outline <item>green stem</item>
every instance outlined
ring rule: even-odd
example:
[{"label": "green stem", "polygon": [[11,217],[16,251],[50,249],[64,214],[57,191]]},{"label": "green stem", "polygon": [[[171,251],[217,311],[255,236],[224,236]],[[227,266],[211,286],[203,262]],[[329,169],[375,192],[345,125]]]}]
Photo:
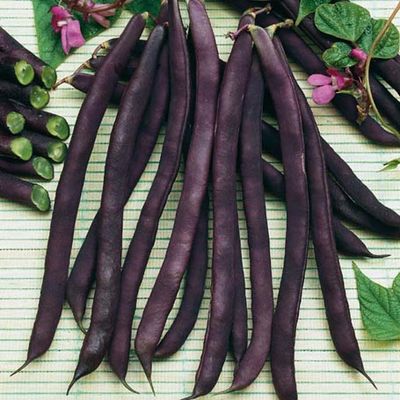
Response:
[{"label": "green stem", "polygon": [[380,32],[373,42],[371,47],[366,61],[365,70],[364,85],[367,91],[368,97],[372,108],[377,117],[381,123],[383,127],[395,135],[395,136],[400,137],[400,132],[387,123],[382,116],[379,111],[374,100],[373,95],[371,89],[369,77],[370,75],[370,67],[374,52],[376,48],[389,28],[392,22],[397,14],[400,10],[400,0],[396,7],[393,11]]}]

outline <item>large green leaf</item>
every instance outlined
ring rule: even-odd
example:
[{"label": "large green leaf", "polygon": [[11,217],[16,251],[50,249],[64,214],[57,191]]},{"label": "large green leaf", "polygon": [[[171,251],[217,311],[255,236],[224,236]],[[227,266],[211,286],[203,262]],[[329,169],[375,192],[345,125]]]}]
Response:
[{"label": "large green leaf", "polygon": [[[373,56],[375,58],[389,59],[395,57],[399,51],[400,37],[398,29],[392,24],[385,33],[375,49]],[[382,30],[387,20],[380,19],[378,20],[372,19],[370,23],[365,30],[363,34],[358,41],[359,46],[366,52],[369,53],[372,45],[374,41],[379,34]]]},{"label": "large green leaf", "polygon": [[400,297],[396,296],[394,288],[386,288],[374,282],[361,272],[361,271],[354,262],[353,264],[356,278],[358,295],[362,319],[364,326],[371,337],[376,340],[383,341],[400,339]]},{"label": "large green leaf", "polygon": [[343,42],[336,42],[328,49],[322,54],[322,58],[327,66],[334,67],[340,69],[353,66],[358,62],[355,59],[350,57],[349,54],[352,48],[347,44]]},{"label": "large green leaf", "polygon": [[[54,32],[51,25],[51,17],[50,8],[58,3],[53,0],[32,0],[34,13],[39,52],[40,57],[48,64],[55,68],[63,62],[67,56],[62,49],[60,34]],[[83,22],[81,16],[75,15],[81,22],[81,27],[82,33],[86,40],[88,40],[96,36],[105,29],[93,21]],[[119,9],[114,17],[109,18],[111,24],[117,20],[121,13]],[[114,0],[97,0],[98,3],[112,3]]]},{"label": "large green leaf", "polygon": [[299,12],[296,21],[296,25],[299,25],[302,20],[308,15],[312,13],[322,4],[330,3],[333,0],[302,0],[300,1]]},{"label": "large green leaf", "polygon": [[353,3],[343,1],[333,4],[323,4],[318,7],[315,14],[315,23],[318,29],[322,32],[331,35],[340,39],[347,40],[351,42],[356,42],[369,24],[371,19],[369,12],[364,8]]}]

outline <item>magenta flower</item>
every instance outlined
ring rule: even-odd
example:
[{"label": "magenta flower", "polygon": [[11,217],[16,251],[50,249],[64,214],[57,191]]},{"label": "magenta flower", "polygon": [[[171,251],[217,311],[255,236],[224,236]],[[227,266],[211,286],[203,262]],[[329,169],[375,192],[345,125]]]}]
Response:
[{"label": "magenta flower", "polygon": [[79,21],[73,19],[72,15],[64,7],[60,6],[54,6],[51,8],[52,18],[51,23],[53,30],[57,33],[61,33],[61,40],[63,49],[66,55],[68,54],[72,48],[77,48],[82,46],[86,42],[81,32],[80,25]]},{"label": "magenta flower", "polygon": [[312,94],[312,97],[315,103],[321,105],[329,103],[335,96],[337,91],[341,90],[352,85],[352,78],[343,74],[339,71],[332,68],[328,68],[327,72],[329,76],[321,74],[314,74],[310,75],[308,79],[308,83],[315,87]]},{"label": "magenta flower", "polygon": [[368,56],[369,55],[360,48],[353,48],[350,52],[349,56],[363,63],[367,60]]}]

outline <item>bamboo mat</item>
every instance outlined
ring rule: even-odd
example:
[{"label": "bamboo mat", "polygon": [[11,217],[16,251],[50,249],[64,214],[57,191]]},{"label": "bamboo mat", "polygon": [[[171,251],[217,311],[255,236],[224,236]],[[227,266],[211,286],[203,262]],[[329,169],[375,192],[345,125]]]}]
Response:
[{"label": "bamboo mat", "polygon": [[[51,214],[41,215],[4,200],[0,200],[0,399],[37,399],[50,400],[63,399],[76,364],[83,336],[73,321],[71,311],[65,307],[52,347],[46,354],[14,378],[8,376],[24,361],[39,296]],[[328,330],[314,258],[311,249],[307,270],[296,340],[296,365],[299,396],[300,400],[396,400],[400,398],[400,342],[379,343],[370,340],[361,323],[350,257],[340,257],[351,312],[366,368],[380,389],[376,391],[361,376],[347,367],[335,353]],[[390,150],[369,143],[330,106],[318,107],[311,103],[323,136],[351,166],[357,174],[385,204],[400,212],[400,172],[378,172],[384,162],[400,155],[400,150]],[[155,362],[153,377],[158,399],[178,399],[190,393],[201,353],[210,296],[208,278],[207,287],[198,322],[182,350],[168,360]],[[99,204],[108,139],[116,111],[109,108],[103,121],[89,166],[77,221],[72,256],[73,261]],[[73,388],[70,398],[89,399],[153,398],[137,360],[132,352],[127,380],[142,394],[136,397],[123,389],[104,361],[97,372],[83,379]],[[138,310],[134,323],[136,327],[167,247],[182,182],[182,174],[179,174],[162,217],[156,241],[139,295]],[[380,238],[373,234],[356,230],[372,251],[378,253],[389,253],[393,256],[384,260],[358,260],[358,265],[368,276],[388,286],[399,271],[400,251],[398,242]],[[31,0],[0,0],[0,24],[31,50],[37,51]],[[268,195],[266,201],[270,231],[275,298],[278,290],[284,255],[285,217],[285,204]],[[127,247],[156,170],[163,139],[161,135],[153,156],[125,211],[124,252]],[[232,42],[223,35],[236,27],[238,15],[227,4],[212,0],[206,2],[214,27],[221,56],[226,59]],[[124,13],[115,26],[89,42],[58,68],[59,77],[69,74],[88,57],[98,43],[107,38],[117,36],[126,24],[130,14]],[[73,127],[84,95],[68,87],[61,87],[52,97],[48,110],[65,116]],[[220,397],[222,399],[276,399],[271,381],[270,368],[267,364],[257,380],[250,388],[241,392]],[[375,17],[387,17],[398,2],[391,0],[367,0],[356,2],[368,8]],[[239,196],[240,221],[244,262],[249,297],[249,263],[242,203]],[[229,355],[215,392],[227,388],[230,384],[234,365]],[[294,64],[295,74],[309,99],[311,91],[305,80],[307,76]],[[56,166],[56,180],[46,185],[53,200],[56,186],[62,166]],[[169,322],[173,319],[176,309],[170,315]],[[210,249],[212,235],[210,230]]]}]

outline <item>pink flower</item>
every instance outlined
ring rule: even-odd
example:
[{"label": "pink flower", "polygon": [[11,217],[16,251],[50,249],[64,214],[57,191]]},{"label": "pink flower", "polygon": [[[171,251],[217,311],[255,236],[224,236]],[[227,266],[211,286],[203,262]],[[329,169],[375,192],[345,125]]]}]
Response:
[{"label": "pink flower", "polygon": [[353,48],[350,53],[350,57],[351,57],[363,63],[367,60],[368,55],[360,48]]},{"label": "pink flower", "polygon": [[81,32],[80,25],[79,21],[73,19],[72,15],[64,7],[58,6],[54,6],[51,8],[52,18],[51,23],[53,30],[57,33],[61,32],[61,40],[63,49],[66,55],[68,54],[72,48],[77,48],[82,46],[86,42]]},{"label": "pink flower", "polygon": [[[90,15],[97,23],[105,28],[107,28],[110,26],[110,22],[107,18],[115,15],[115,9],[110,9],[102,11],[100,9],[104,8],[104,4],[95,4],[93,0],[87,0],[86,5],[90,11]],[[87,18],[87,13],[85,16],[86,20]]]},{"label": "pink flower", "polygon": [[343,74],[339,71],[332,68],[328,68],[327,72],[329,76],[321,74],[316,74],[310,75],[308,79],[308,83],[315,87],[312,94],[312,97],[315,103],[320,105],[329,103],[335,96],[337,91],[345,88],[351,86],[352,82],[352,78]]}]

